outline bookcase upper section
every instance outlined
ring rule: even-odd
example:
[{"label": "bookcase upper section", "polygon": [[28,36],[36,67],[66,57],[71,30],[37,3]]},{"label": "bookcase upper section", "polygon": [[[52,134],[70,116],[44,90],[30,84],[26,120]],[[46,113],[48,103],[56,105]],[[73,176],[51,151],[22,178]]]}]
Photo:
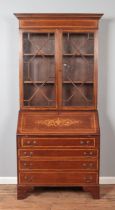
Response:
[{"label": "bookcase upper section", "polygon": [[15,14],[19,20],[20,36],[20,105],[21,109],[34,110],[40,109],[43,110],[97,110],[97,83],[98,61],[98,24],[102,14]]}]

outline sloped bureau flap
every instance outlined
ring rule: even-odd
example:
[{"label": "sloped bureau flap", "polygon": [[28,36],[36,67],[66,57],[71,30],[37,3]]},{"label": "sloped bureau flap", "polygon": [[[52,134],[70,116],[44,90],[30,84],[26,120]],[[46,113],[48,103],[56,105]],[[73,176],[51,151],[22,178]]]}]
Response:
[{"label": "sloped bureau flap", "polygon": [[76,113],[70,112],[40,112],[36,111],[26,112],[22,111],[24,112],[19,112],[18,125],[17,134],[20,135],[26,134],[37,135],[41,134],[42,135],[48,135],[46,134],[55,135],[64,135],[62,134],[69,135],[76,135],[76,134],[80,135],[84,135],[88,134],[98,135],[99,133],[99,129],[98,116],[97,112],[74,112]]}]

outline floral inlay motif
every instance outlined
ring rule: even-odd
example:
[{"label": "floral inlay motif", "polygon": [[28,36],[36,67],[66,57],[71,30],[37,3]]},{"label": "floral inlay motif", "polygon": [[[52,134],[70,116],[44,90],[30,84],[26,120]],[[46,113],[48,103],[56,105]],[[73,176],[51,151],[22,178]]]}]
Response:
[{"label": "floral inlay motif", "polygon": [[79,122],[79,120],[75,120],[66,118],[59,118],[59,117],[55,119],[51,119],[39,120],[36,122],[38,125],[44,125],[48,127],[68,127],[72,125],[80,123]]}]

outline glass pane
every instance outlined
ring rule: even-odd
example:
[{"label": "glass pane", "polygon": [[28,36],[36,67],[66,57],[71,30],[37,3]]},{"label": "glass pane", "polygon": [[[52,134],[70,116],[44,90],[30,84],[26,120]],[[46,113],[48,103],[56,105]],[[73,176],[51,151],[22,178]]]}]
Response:
[{"label": "glass pane", "polygon": [[62,98],[63,106],[89,106],[93,105],[93,92],[94,84],[93,86],[94,80],[93,82],[94,72],[94,34],[92,33],[63,33],[63,79],[62,77],[63,85],[62,91],[63,93]]},{"label": "glass pane", "polygon": [[48,106],[55,106],[56,103],[55,98],[55,69],[54,44],[55,40],[54,33],[24,33],[23,36],[23,68],[24,76],[23,74],[24,82],[24,105],[27,106],[43,106],[41,107]]}]

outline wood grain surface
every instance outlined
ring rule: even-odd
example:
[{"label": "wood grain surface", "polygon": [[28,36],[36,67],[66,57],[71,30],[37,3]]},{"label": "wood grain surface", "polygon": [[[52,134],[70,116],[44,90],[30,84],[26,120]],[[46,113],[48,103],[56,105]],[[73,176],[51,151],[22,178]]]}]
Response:
[{"label": "wood grain surface", "polygon": [[[17,199],[25,199],[35,186],[82,186],[85,192],[90,192],[95,199],[99,199],[100,195],[99,188],[100,152],[100,132],[97,105],[97,83],[98,61],[98,34],[99,20],[103,14],[23,14],[15,14],[19,21],[20,42],[19,65],[20,97],[20,107],[17,130],[17,176],[18,174],[17,195]],[[45,209],[77,209],[77,202],[76,198],[82,198],[83,193],[76,195],[76,190],[63,191],[59,190],[43,191],[43,190],[38,193],[34,193],[31,199],[41,196],[40,201],[38,197],[37,202],[29,201],[30,205],[24,203],[26,209],[30,208]],[[9,207],[12,203],[13,208],[16,209],[18,202],[13,207],[13,201],[9,199]],[[5,206],[8,202],[3,202]],[[44,199],[44,191],[46,197]],[[19,209],[23,206],[18,206]],[[57,199],[61,200],[59,203]],[[3,206],[0,210],[5,208]]]},{"label": "wood grain surface", "polygon": [[84,210],[88,209],[89,210],[114,210],[115,208],[115,185],[101,185],[100,196],[100,200],[96,200],[92,199],[91,195],[82,191],[82,189],[78,188],[36,188],[32,194],[25,199],[23,200],[17,200],[17,198],[16,185],[0,185],[0,210],[17,210],[21,209],[34,210],[76,210],[80,209]]},{"label": "wood grain surface", "polygon": [[99,135],[99,127],[98,112],[96,111],[88,111],[66,112],[63,111],[59,113],[57,111],[55,112],[48,112],[28,111],[30,112],[25,111],[21,111],[19,112],[18,123],[18,127],[17,134],[20,135],[26,134],[29,135],[29,134],[38,135],[42,134],[42,135],[46,134],[61,135],[65,134],[68,135],[87,135],[91,135],[89,134],[95,135]]}]

